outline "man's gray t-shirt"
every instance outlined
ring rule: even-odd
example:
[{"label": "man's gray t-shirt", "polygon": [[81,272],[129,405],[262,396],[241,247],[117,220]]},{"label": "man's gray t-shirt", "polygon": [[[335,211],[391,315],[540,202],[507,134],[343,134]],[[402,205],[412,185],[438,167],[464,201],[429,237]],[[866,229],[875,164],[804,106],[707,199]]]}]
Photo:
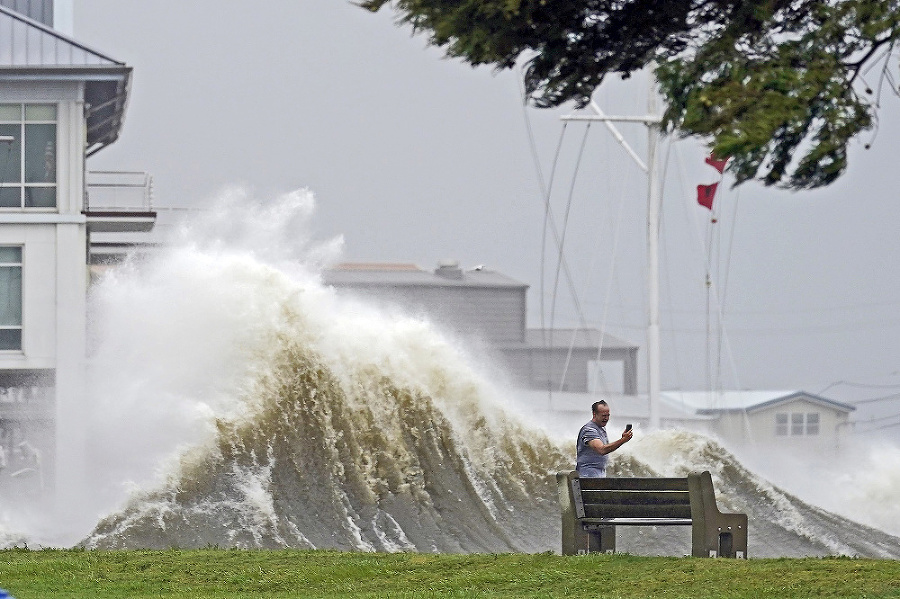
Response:
[{"label": "man's gray t-shirt", "polygon": [[608,460],[608,455],[602,455],[588,445],[593,439],[600,439],[604,444],[608,444],[608,440],[605,428],[600,426],[592,420],[582,427],[578,434],[576,457],[576,470],[580,470],[584,467],[596,468],[605,471]]}]

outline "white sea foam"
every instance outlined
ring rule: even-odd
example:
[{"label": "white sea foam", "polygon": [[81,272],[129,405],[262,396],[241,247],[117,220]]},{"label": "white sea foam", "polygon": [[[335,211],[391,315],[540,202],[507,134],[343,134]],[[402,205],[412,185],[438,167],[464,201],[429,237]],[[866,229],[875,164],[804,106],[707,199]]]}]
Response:
[{"label": "white sea foam", "polygon": [[833,459],[821,462],[811,460],[807,467],[793,475],[799,489],[798,493],[824,508],[854,520],[900,536],[900,503],[896,499],[900,490],[900,447],[882,441],[854,450],[846,449]]},{"label": "white sea foam", "polygon": [[[372,522],[372,526],[385,551],[394,553],[406,551],[415,551],[416,547],[408,538],[396,520],[388,513],[380,510]],[[387,524],[386,528],[382,523]]]}]

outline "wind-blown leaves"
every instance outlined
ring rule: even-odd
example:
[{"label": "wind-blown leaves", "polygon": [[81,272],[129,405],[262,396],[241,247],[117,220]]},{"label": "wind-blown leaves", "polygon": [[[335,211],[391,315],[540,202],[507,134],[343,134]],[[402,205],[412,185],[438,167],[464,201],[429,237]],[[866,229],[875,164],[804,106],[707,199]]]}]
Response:
[{"label": "wind-blown leaves", "polygon": [[[583,107],[608,73],[626,76],[645,67],[654,67],[666,105],[662,127],[680,135],[696,135],[708,141],[716,154],[733,156],[729,169],[740,183],[754,178],[766,184],[798,189],[829,185],[846,170],[849,142],[874,124],[883,83],[896,94],[894,48],[900,34],[900,0],[750,0],[364,0],[360,5],[374,12],[389,4],[400,14],[399,21],[428,36],[430,43],[471,64],[507,69],[524,60],[524,85],[530,101],[538,107],[553,107],[571,101]],[[874,90],[863,80],[866,76],[877,82]]]}]

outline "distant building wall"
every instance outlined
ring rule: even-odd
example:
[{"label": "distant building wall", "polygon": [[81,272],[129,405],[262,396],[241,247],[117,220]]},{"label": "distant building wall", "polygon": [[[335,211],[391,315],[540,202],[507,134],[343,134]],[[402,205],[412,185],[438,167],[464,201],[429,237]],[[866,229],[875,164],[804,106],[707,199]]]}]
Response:
[{"label": "distant building wall", "polygon": [[403,306],[409,311],[427,315],[440,325],[455,332],[470,335],[475,333],[486,341],[496,344],[523,342],[524,332],[522,316],[525,312],[525,290],[475,287],[450,287],[420,286],[398,287],[353,286],[354,292]]},{"label": "distant building wall", "polygon": [[557,391],[576,392],[586,392],[588,387],[588,366],[597,359],[597,348],[582,348],[574,349],[570,352],[564,346],[555,348],[527,348],[523,350],[502,350],[512,370],[524,373],[526,377],[524,381],[529,388]]},{"label": "distant building wall", "polygon": [[464,271],[454,262],[447,262],[430,272],[410,264],[346,264],[322,273],[324,282],[338,289],[345,289],[360,296],[398,306],[408,313],[426,316],[440,327],[476,342],[480,347],[493,353],[504,365],[513,382],[519,386],[532,389],[586,392],[589,387],[589,369],[598,360],[622,362],[622,385],[603,390],[633,395],[637,393],[637,347],[593,329],[527,329],[527,285],[482,267]]}]

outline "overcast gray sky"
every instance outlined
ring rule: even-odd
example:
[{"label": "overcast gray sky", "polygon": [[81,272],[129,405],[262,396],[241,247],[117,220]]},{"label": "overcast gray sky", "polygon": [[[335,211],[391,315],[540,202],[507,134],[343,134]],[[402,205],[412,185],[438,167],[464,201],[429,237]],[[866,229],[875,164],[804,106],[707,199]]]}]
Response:
[{"label": "overcast gray sky", "polygon": [[[548,180],[559,139],[563,148],[550,195],[559,226],[571,198],[565,253],[587,322],[633,342],[644,346],[645,178],[600,124],[591,126],[578,164],[586,126],[570,124],[563,135],[559,117],[572,111],[523,110],[517,73],[469,68],[395,26],[389,10],[373,16],[345,0],[75,0],[75,38],[135,68],[130,101],[121,140],[89,160],[89,169],[147,170],[154,178],[158,206],[202,206],[227,185],[246,184],[260,199],[307,186],[319,200],[313,227],[320,238],[344,235],[347,261],[411,262],[430,269],[441,259],[457,258],[465,268],[482,263],[530,285],[530,325],[539,325],[543,200],[526,122],[531,128],[544,178]],[[694,202],[694,186],[716,179],[697,143],[683,142],[662,147],[667,157],[662,262],[663,388],[703,389],[709,384],[721,346],[721,386],[728,388],[803,389],[815,393],[837,380],[873,382],[900,370],[900,285],[895,266],[900,258],[897,140],[900,129],[900,101],[886,96],[879,133],[870,151],[854,146],[849,173],[829,189],[795,194],[749,185],[719,194],[717,224]],[[607,85],[594,96],[607,112],[645,113],[646,84]],[[567,291],[558,295],[554,324],[566,327],[580,322]],[[544,276],[545,306],[549,308],[555,272],[556,251],[549,244]],[[640,155],[647,149],[642,126],[622,125],[622,131]],[[720,343],[714,320],[707,334],[707,316],[722,307],[725,336]],[[711,261],[716,291],[707,310],[706,262]]]}]

